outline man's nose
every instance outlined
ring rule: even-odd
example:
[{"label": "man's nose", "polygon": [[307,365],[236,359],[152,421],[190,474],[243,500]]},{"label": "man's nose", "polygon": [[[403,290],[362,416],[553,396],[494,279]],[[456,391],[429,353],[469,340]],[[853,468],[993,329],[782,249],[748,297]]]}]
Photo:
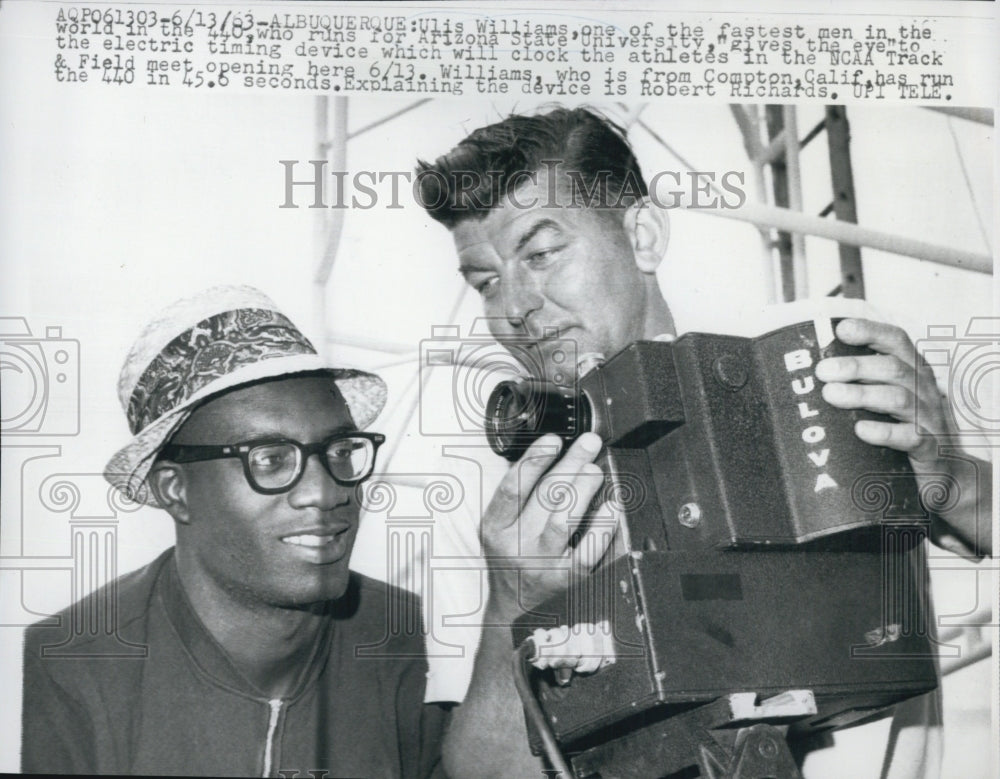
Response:
[{"label": "man's nose", "polygon": [[531,314],[542,307],[544,300],[537,287],[537,281],[528,270],[522,267],[516,267],[503,279],[501,289],[503,297],[504,314],[511,326],[525,332],[528,328],[528,321]]},{"label": "man's nose", "polygon": [[289,494],[289,502],[296,507],[315,507],[325,511],[348,502],[353,491],[352,487],[339,485],[327,471],[320,460],[321,454],[315,454],[308,457],[305,462],[302,477]]}]

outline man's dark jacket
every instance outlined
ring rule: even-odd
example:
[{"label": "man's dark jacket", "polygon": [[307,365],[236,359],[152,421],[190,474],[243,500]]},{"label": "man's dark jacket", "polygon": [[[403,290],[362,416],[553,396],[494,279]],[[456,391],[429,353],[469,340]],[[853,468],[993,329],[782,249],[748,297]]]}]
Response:
[{"label": "man's dark jacket", "polygon": [[[401,591],[354,573],[347,595],[331,605],[326,629],[321,632],[293,694],[271,702],[245,679],[194,613],[179,581],[172,549],[150,564],[61,613],[59,627],[33,626],[27,630],[25,644],[22,767],[25,772],[178,774],[262,776],[327,771],[326,776],[419,777],[437,773],[444,714],[438,706],[423,704],[426,667],[422,637],[408,617],[420,613],[415,599]],[[68,644],[72,607],[84,616],[110,608],[117,588],[117,632],[84,633]],[[146,657],[135,657],[136,647],[146,647]]]}]

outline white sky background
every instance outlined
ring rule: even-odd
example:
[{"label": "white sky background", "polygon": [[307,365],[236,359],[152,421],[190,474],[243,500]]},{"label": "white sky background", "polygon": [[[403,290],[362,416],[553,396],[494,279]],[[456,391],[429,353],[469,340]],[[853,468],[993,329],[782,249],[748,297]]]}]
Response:
[{"label": "white sky background", "polygon": [[[99,474],[112,452],[129,439],[115,392],[118,368],[131,341],[152,311],[211,284],[237,282],[258,285],[316,337],[311,276],[317,255],[314,210],[279,210],[284,195],[281,159],[315,159],[314,97],[71,89],[27,74],[49,72],[50,49],[17,34],[16,16],[31,6],[10,4],[0,13],[0,75],[0,316],[24,316],[36,336],[52,325],[80,343],[80,435],[5,440],[3,444],[60,446],[61,455],[27,466],[27,482],[35,486],[50,473]],[[990,252],[977,221],[977,211],[994,245],[994,129],[914,108],[848,107],[860,223],[869,227],[978,252]],[[418,346],[436,324],[444,324],[462,285],[448,234],[418,209],[404,188],[401,210],[349,210],[327,298],[329,330]],[[659,279],[681,329],[724,330],[737,329],[765,303],[758,234],[751,226],[678,210],[672,212],[672,239]],[[864,250],[866,283],[869,301],[919,339],[929,324],[953,324],[961,334],[971,316],[993,313],[991,277]],[[348,143],[347,170],[412,171],[416,157],[434,159],[475,128],[510,111],[530,108],[528,101],[495,102],[437,99]],[[662,103],[646,106],[642,118],[702,171],[745,170],[747,195],[753,197],[752,175],[735,122],[725,104]],[[1,553],[50,555],[67,554],[66,515],[46,508],[34,486],[21,495],[19,466],[4,454]],[[166,514],[145,509],[120,515],[119,571],[139,567],[172,542],[173,530]],[[829,200],[825,141],[822,135],[803,154],[806,212],[817,213]],[[26,575],[23,605],[44,614],[69,602],[68,575]],[[809,239],[811,294],[822,296],[837,283],[836,246],[821,239]],[[638,127],[632,139],[646,175],[684,168]],[[405,99],[349,99],[349,128],[356,129],[413,101]],[[18,706],[4,706],[0,719],[0,770],[16,770]],[[1,627],[4,688],[19,685],[19,629]],[[8,622],[21,588],[14,571],[0,571],[0,622]],[[400,469],[419,468],[421,448],[412,435],[401,451]],[[400,396],[416,368],[415,362],[390,372],[394,397]],[[964,571],[949,584],[959,601],[969,598],[971,576]],[[818,106],[800,111],[799,134],[804,134],[822,114]],[[479,306],[469,294],[458,318],[465,333]],[[380,355],[350,350],[350,359],[375,366]],[[964,182],[955,147],[961,150],[972,187]],[[396,418],[375,427],[395,430]]]}]

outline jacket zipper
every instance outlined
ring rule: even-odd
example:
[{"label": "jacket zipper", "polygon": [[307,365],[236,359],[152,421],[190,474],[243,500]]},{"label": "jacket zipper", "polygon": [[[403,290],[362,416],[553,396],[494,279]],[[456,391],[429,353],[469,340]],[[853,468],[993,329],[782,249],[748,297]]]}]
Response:
[{"label": "jacket zipper", "polygon": [[268,701],[270,712],[266,739],[262,777],[270,777],[272,773],[273,750],[278,721],[283,703],[282,699],[273,699]]}]

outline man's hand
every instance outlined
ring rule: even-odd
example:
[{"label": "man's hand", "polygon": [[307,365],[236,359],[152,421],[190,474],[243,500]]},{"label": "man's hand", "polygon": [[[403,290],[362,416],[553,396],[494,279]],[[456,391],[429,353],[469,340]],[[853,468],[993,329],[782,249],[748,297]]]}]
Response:
[{"label": "man's hand", "polygon": [[895,423],[860,420],[854,430],[861,440],[874,445],[881,445],[907,452],[916,470],[936,461],[938,457],[938,442],[936,436],[947,432],[942,397],[937,388],[933,373],[926,364],[919,364],[914,346],[904,331],[894,326],[862,319],[845,319],[837,326],[836,335],[843,343],[870,347],[876,355],[833,357],[820,361],[816,369],[816,378],[826,383],[822,390],[824,400],[837,407],[849,409],[864,409],[889,415],[896,419]]},{"label": "man's hand", "polygon": [[[875,355],[834,357],[820,361],[816,368],[816,378],[825,383],[822,390],[824,400],[834,406],[847,409],[863,409],[892,416],[894,422],[859,420],[854,431],[862,441],[907,452],[922,491],[929,481],[945,475],[957,492],[940,502],[951,508],[935,520],[943,519],[949,527],[933,526],[931,535],[939,545],[960,552],[990,553],[991,543],[989,528],[991,497],[989,467],[973,458],[943,457],[940,448],[950,430],[945,400],[939,391],[932,370],[918,356],[912,342],[902,329],[888,324],[862,319],[844,319],[836,327],[836,337],[844,343],[870,347]],[[950,536],[954,533],[967,549],[961,549]]]},{"label": "man's hand", "polygon": [[593,461],[602,446],[600,438],[589,431],[576,440],[557,463],[562,443],[554,434],[539,438],[510,469],[495,492],[482,520],[481,533],[490,573],[490,593],[470,687],[464,702],[454,711],[443,747],[445,767],[450,776],[542,776],[543,763],[529,751],[523,711],[510,669],[512,646],[510,624],[522,613],[567,588],[571,575],[589,573],[604,555],[613,537],[610,508],[606,503],[591,517],[586,517],[587,509],[604,480],[602,471]]},{"label": "man's hand", "polygon": [[[491,572],[491,590],[495,605],[503,615],[512,619],[558,592],[565,591],[572,575],[588,573],[605,553],[613,536],[606,524],[588,525],[584,515],[593,497],[604,483],[603,471],[593,461],[601,447],[601,439],[590,431],[579,437],[557,463],[562,441],[557,435],[546,435],[538,439],[509,470],[497,489],[482,520],[482,538]],[[606,504],[596,515],[603,517],[610,515]]]}]

